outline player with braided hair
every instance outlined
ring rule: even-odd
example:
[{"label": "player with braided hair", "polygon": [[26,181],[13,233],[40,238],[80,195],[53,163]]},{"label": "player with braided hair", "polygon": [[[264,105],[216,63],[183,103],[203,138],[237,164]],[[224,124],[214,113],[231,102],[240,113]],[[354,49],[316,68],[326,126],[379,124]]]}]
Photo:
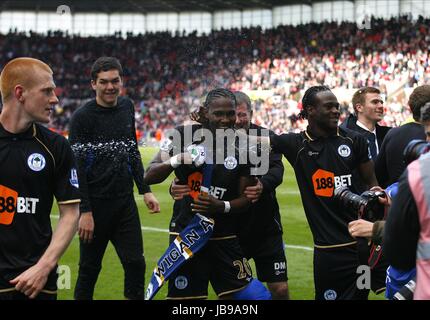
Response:
[{"label": "player with braided hair", "polygon": [[[266,174],[256,177],[257,184],[246,188],[244,193],[254,202],[247,211],[241,213],[241,221],[238,233],[240,244],[246,257],[254,259],[258,279],[266,283],[272,295],[272,299],[289,299],[288,289],[287,264],[282,234],[283,233],[280,214],[275,190],[282,182],[284,171],[281,154],[271,154],[269,158],[269,167]],[[238,105],[236,109],[236,128],[257,136],[261,136],[263,128],[251,122],[253,113],[251,101],[248,95],[240,91],[234,92]],[[172,196],[175,200],[181,199],[191,191],[188,185],[179,185],[176,178],[170,188]],[[191,119],[198,122],[204,121],[204,110],[200,110],[191,114]]]},{"label": "player with braided hair", "polygon": [[307,219],[314,239],[314,273],[315,295],[316,299],[334,300],[339,299],[365,299],[367,295],[357,287],[357,270],[359,263],[356,239],[352,238],[348,231],[348,223],[357,218],[340,205],[333,197],[334,189],[341,186],[349,187],[354,193],[355,189],[352,177],[352,172],[357,169],[363,181],[370,187],[377,185],[374,169],[368,150],[368,141],[356,132],[338,127],[340,113],[338,100],[328,87],[322,86],[316,86],[308,89],[303,96],[301,116],[309,120],[307,130],[297,134],[291,133],[271,137],[272,151],[284,154],[294,169]]},{"label": "player with braided hair", "polygon": [[[216,135],[234,128],[236,117],[236,99],[233,93],[226,89],[220,88],[209,91],[202,108],[202,124],[178,127],[175,131],[178,141],[173,138],[172,143],[164,145],[149,166],[145,176],[145,183],[152,184],[162,182],[174,171],[180,185],[188,185],[191,190],[189,194],[180,199],[175,200],[172,219],[170,225],[171,242],[186,228],[197,212],[213,219],[215,223],[213,233],[207,244],[174,272],[169,280],[168,299],[207,299],[209,281],[219,298],[236,299],[270,299],[270,292],[257,280],[252,278],[252,272],[239,244],[237,232],[241,212],[247,209],[251,203],[244,193],[246,187],[252,185],[254,181],[250,176],[250,168],[248,164],[240,163],[240,148],[234,148],[234,154],[230,154],[224,147],[224,140],[220,141]],[[204,164],[213,164],[211,185],[209,195],[200,195],[200,187],[204,180]],[[221,164],[210,156],[216,153],[223,155]],[[188,133],[192,140],[186,142]]]},{"label": "player with braided hair", "polygon": [[307,111],[310,106],[314,105],[316,96],[319,92],[330,91],[332,91],[326,86],[313,86],[307,90],[302,98],[302,109],[299,115],[301,118],[306,119],[308,118],[308,111]]},{"label": "player with braided hair", "polygon": [[211,90],[206,97],[205,101],[203,105],[206,109],[210,105],[216,100],[220,98],[230,99],[232,103],[237,104],[235,96],[230,90],[222,88],[217,88],[212,90]]}]

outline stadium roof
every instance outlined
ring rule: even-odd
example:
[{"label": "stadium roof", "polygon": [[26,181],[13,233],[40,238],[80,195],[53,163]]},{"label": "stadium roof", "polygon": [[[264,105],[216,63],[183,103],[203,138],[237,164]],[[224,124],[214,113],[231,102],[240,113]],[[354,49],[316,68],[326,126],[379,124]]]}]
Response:
[{"label": "stadium roof", "polygon": [[70,8],[72,12],[97,12],[101,13],[130,12],[138,12],[142,13],[155,12],[172,12],[195,11],[206,11],[211,12],[221,10],[240,10],[256,8],[265,8],[269,9],[278,6],[293,4],[304,4],[311,5],[312,3],[325,1],[323,0],[304,0],[300,1],[296,0],[124,0],[120,1],[116,0],[88,0],[84,1],[70,0],[8,0],[0,0],[0,11],[11,10],[46,11],[56,11],[59,6],[66,5]]}]

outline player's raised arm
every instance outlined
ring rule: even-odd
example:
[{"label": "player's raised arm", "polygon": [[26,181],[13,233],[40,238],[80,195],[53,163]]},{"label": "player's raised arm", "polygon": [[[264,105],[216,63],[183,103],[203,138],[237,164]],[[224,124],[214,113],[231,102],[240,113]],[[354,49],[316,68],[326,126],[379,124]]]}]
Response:
[{"label": "player's raised arm", "polygon": [[167,153],[163,151],[159,151],[154,157],[149,164],[144,177],[144,182],[149,185],[153,184],[157,184],[162,182],[173,172],[174,168],[169,160],[163,162],[162,157],[170,159],[170,157]]}]

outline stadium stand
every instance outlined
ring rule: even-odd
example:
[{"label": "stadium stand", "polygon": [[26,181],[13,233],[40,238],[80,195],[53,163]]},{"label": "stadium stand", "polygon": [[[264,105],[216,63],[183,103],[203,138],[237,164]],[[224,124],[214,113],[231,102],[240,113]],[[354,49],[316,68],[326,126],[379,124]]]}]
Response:
[{"label": "stadium stand", "polygon": [[135,101],[137,126],[143,139],[161,137],[163,131],[187,120],[188,114],[198,106],[203,93],[215,87],[226,87],[247,92],[255,101],[256,112],[254,117],[257,124],[272,128],[276,133],[303,129],[304,123],[296,117],[301,107],[298,102],[304,89],[314,85],[322,84],[336,89],[335,93],[343,104],[343,118],[348,114],[348,104],[354,89],[364,86],[377,86],[388,97],[383,125],[397,126],[409,117],[405,99],[414,86],[428,82],[430,78],[430,58],[428,52],[430,19],[421,18],[417,21],[412,21],[406,16],[388,19],[373,19],[371,30],[360,30],[355,23],[345,22],[339,24],[335,22],[313,23],[296,26],[282,26],[264,30],[259,27],[214,31],[207,35],[199,36],[195,33],[185,34],[163,32],[124,36],[119,32],[112,36],[100,37],[86,37],[72,36],[59,32],[50,32],[46,35],[12,32],[0,36],[0,66],[16,56],[30,56],[45,60],[55,68],[57,91],[62,103],[57,106],[51,125],[53,129],[67,134],[69,120],[72,113],[82,101],[90,98],[92,94],[88,81],[90,64],[99,56],[108,55],[117,57],[124,62],[126,88],[124,93]]}]

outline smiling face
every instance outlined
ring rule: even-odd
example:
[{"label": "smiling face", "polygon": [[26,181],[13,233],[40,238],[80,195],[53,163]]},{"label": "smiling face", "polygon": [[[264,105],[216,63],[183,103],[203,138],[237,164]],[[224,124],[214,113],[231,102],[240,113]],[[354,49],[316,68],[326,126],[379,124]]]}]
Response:
[{"label": "smiling face", "polygon": [[382,120],[384,115],[384,111],[383,100],[380,94],[376,93],[367,93],[365,96],[365,100],[364,104],[357,104],[356,107],[358,119],[363,122],[369,122],[376,123]]},{"label": "smiling face", "polygon": [[236,111],[232,100],[224,97],[220,97],[211,102],[212,103],[208,106],[207,115],[208,122],[210,130],[221,129],[234,128],[235,123],[236,119]]},{"label": "smiling face", "polygon": [[242,129],[248,130],[250,126],[252,117],[252,111],[249,110],[247,105],[245,104],[247,103],[242,103],[237,106],[236,111],[236,120],[235,127],[238,129],[244,128]]},{"label": "smiling face", "polygon": [[313,105],[308,108],[308,117],[309,123],[314,125],[325,131],[328,130],[330,131],[337,128],[339,120],[340,114],[339,108],[340,106],[338,101],[336,97],[332,92],[328,91],[323,91],[316,94]]},{"label": "smiling face", "polygon": [[122,87],[122,80],[119,71],[115,69],[111,69],[113,70],[103,71],[98,73],[95,82],[93,79],[91,82],[92,87],[96,92],[96,99],[98,104],[105,107],[111,107],[115,106]]}]

